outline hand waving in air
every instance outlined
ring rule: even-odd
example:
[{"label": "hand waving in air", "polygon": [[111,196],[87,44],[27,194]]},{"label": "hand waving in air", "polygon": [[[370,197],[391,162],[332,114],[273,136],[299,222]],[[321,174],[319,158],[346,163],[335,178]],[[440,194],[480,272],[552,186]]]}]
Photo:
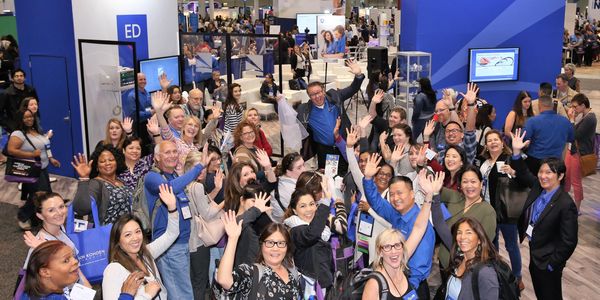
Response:
[{"label": "hand waving in air", "polygon": [[367,179],[371,179],[377,174],[381,167],[379,167],[382,158],[379,154],[375,153],[368,158],[367,163],[364,170],[364,177]]},{"label": "hand waving in air", "polygon": [[89,176],[91,172],[91,166],[94,160],[90,160],[88,163],[86,156],[80,153],[76,156],[74,156],[74,160],[70,163],[74,168],[80,178],[89,178]]}]

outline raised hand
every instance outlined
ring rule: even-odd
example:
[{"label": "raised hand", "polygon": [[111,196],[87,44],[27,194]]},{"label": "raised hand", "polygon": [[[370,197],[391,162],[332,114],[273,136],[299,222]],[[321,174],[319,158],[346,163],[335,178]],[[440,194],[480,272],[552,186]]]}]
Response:
[{"label": "raised hand", "polygon": [[475,103],[477,95],[477,93],[479,90],[478,86],[474,83],[468,83],[467,86],[467,92],[466,94],[460,93],[467,101],[468,104],[472,104]]},{"label": "raised hand", "polygon": [[125,133],[130,134],[132,133],[133,119],[129,117],[125,117],[123,120],[122,125],[125,132]]},{"label": "raised hand", "polygon": [[148,132],[153,135],[156,135],[160,134],[160,127],[157,118],[156,114],[149,119],[147,125],[146,124],[147,130]]},{"label": "raised hand", "polygon": [[385,91],[378,89],[375,93],[371,101],[373,103],[378,104],[382,102],[384,98],[385,95]]},{"label": "raised hand", "polygon": [[390,160],[391,160],[392,164],[395,164],[406,156],[406,153],[404,153],[405,146],[404,144],[402,145],[397,145],[394,147],[394,151],[392,152]]},{"label": "raised hand", "polygon": [[419,165],[424,166],[426,163],[427,165],[427,158],[425,154],[426,154],[427,147],[424,144],[419,150],[417,156],[417,165]]},{"label": "raised hand", "polygon": [[388,144],[387,143],[388,135],[389,134],[385,131],[380,134],[379,139],[380,145]]},{"label": "raised hand", "polygon": [[423,136],[426,137],[430,137],[433,133],[435,129],[436,122],[432,119],[427,122],[423,132]]},{"label": "raised hand", "polygon": [[242,229],[242,221],[244,220],[240,220],[238,223],[236,219],[236,214],[233,210],[229,210],[222,215],[221,219],[224,225],[224,228],[227,235],[230,239],[239,237],[241,233]]},{"label": "raised hand", "polygon": [[340,135],[339,136],[339,131],[341,124],[341,119],[339,116],[336,120],[336,124],[333,131],[334,139],[336,140],[338,139]]},{"label": "raised hand", "polygon": [[323,193],[323,198],[327,199],[331,199],[332,198],[332,194],[329,187],[329,184],[327,176],[321,176],[321,185]]},{"label": "raised hand", "polygon": [[355,75],[356,76],[361,74],[362,72],[359,65],[353,60],[346,60],[346,66],[348,66],[350,70],[348,71],[351,73]]},{"label": "raised hand", "polygon": [[89,178],[90,173],[92,168],[91,167],[93,160],[91,160],[88,162],[86,157],[84,154],[78,153],[80,154],[74,156],[74,160],[70,163],[74,168],[80,178]]},{"label": "raised hand", "polygon": [[50,163],[55,167],[59,168],[61,165],[60,161],[59,161],[56,159],[52,157],[50,157],[49,160]]},{"label": "raised hand", "polygon": [[359,139],[357,130],[355,128],[351,128],[349,131],[347,127],[346,130],[347,135],[346,140],[346,144],[348,148],[352,148],[355,146]]},{"label": "raised hand", "polygon": [[530,143],[530,141],[523,141],[525,137],[526,133],[526,131],[521,129],[522,128],[518,128],[514,135],[511,131],[512,144],[513,152],[514,155],[520,154],[521,150],[527,147]]},{"label": "raised hand", "polygon": [[204,168],[207,168],[209,166],[211,159],[211,158],[208,152],[208,142],[205,142],[201,154],[201,158],[200,162]]},{"label": "raised hand", "polygon": [[172,187],[167,184],[161,184],[159,187],[159,196],[162,202],[166,205],[168,210],[171,211],[176,209],[176,200],[177,200],[175,195],[173,192]]},{"label": "raised hand", "polygon": [[157,91],[151,95],[151,100],[153,109],[158,113],[162,113],[167,110],[170,104],[169,103],[169,95],[166,93],[161,91]]},{"label": "raised hand", "polygon": [[374,118],[374,117],[368,114],[367,114],[359,121],[358,126],[361,128],[362,132],[366,132],[366,130],[367,126],[371,123]]},{"label": "raised hand", "polygon": [[367,201],[364,200],[360,200],[362,201],[359,201],[358,206],[359,210],[363,212],[368,212],[370,208],[370,206]]},{"label": "raised hand", "polygon": [[265,169],[271,168],[271,162],[267,153],[267,152],[261,149],[257,149],[256,153],[259,164]]},{"label": "raised hand", "polygon": [[26,245],[31,248],[34,249],[44,242],[46,241],[36,236],[30,231],[25,231],[23,235],[23,238]]},{"label": "raised hand", "polygon": [[171,85],[172,81],[167,78],[167,75],[164,71],[159,77],[159,81],[161,88],[163,91],[165,90]]},{"label": "raised hand", "polygon": [[272,210],[271,206],[267,204],[271,197],[269,194],[263,192],[259,192],[261,193],[255,194],[255,199],[254,206],[260,210],[262,212],[266,212]]},{"label": "raised hand", "polygon": [[371,179],[377,174],[381,167],[379,167],[379,163],[380,163],[382,158],[379,154],[375,153],[368,158],[367,163],[364,170],[364,177],[367,179]]},{"label": "raised hand", "polygon": [[427,195],[432,195],[440,192],[442,187],[445,176],[445,172],[438,172],[433,175],[427,175],[427,170],[423,169],[418,173],[419,181],[419,185],[422,191]]},{"label": "raised hand", "polygon": [[223,185],[224,174],[220,167],[219,169],[218,167],[216,174],[215,172],[215,176],[214,181],[215,189],[220,190],[222,189]]}]

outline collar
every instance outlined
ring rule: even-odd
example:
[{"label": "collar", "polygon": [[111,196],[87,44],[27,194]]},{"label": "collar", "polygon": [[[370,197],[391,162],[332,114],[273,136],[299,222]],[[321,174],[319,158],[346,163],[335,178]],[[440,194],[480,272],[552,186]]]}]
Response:
[{"label": "collar", "polygon": [[554,189],[549,192],[548,192],[544,190],[542,191],[541,196],[544,200],[545,202],[549,202],[556,193],[560,187],[559,185],[558,187]]}]

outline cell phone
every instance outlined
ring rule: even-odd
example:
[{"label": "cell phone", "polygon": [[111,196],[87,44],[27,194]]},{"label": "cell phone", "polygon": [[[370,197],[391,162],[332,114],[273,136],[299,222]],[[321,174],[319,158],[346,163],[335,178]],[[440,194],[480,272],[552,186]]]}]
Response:
[{"label": "cell phone", "polygon": [[425,155],[428,160],[433,160],[433,159],[437,154],[436,152],[430,149],[426,149],[425,154]]}]

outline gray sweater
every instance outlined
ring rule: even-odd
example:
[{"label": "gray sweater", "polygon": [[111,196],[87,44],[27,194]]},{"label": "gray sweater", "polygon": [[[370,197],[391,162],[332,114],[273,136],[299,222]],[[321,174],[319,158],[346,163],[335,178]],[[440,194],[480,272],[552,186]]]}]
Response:
[{"label": "gray sweater", "polygon": [[584,155],[594,153],[594,142],[596,130],[597,122],[596,115],[592,112],[588,112],[575,126],[575,139],[577,143],[579,154]]},{"label": "gray sweater", "polygon": [[[480,269],[478,278],[479,290],[480,299],[498,299],[499,295],[499,285],[497,275],[495,271],[491,266],[485,266]],[[457,300],[470,300],[475,299],[473,292],[472,279],[472,271],[468,269],[463,275],[461,279],[462,286]]]}]

